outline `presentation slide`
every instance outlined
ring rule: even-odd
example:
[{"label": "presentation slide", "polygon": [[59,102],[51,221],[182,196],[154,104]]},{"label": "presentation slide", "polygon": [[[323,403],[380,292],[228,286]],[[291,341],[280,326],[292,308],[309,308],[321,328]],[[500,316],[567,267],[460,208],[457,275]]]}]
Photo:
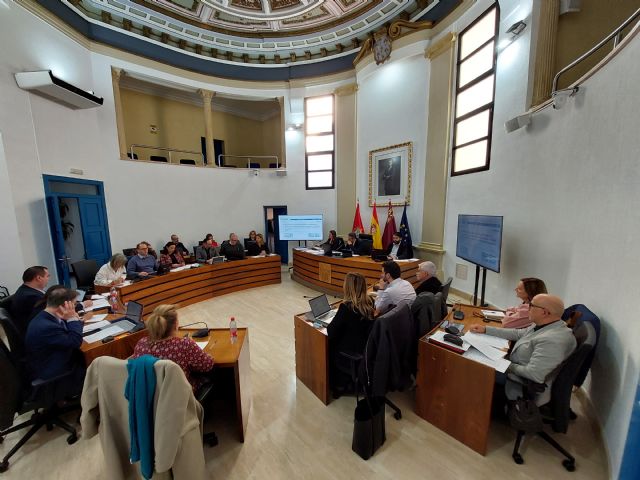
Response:
[{"label": "presentation slide", "polygon": [[496,272],[500,271],[501,248],[503,220],[503,216],[458,215],[457,244],[456,255],[463,259]]},{"label": "presentation slide", "polygon": [[303,240],[310,241],[318,241],[323,239],[323,214],[312,214],[310,215],[282,215],[278,217],[279,225],[279,240],[288,241],[299,241]]}]

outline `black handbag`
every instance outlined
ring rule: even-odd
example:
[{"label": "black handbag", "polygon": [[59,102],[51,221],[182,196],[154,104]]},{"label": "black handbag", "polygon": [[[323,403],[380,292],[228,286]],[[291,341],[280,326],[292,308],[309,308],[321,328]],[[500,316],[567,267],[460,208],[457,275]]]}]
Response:
[{"label": "black handbag", "polygon": [[354,414],[354,427],[352,445],[352,450],[365,460],[369,459],[386,440],[385,427],[385,404],[383,398],[369,398],[366,394],[363,399],[357,401],[357,403]]},{"label": "black handbag", "polygon": [[530,399],[521,397],[510,404],[508,412],[509,419],[511,426],[517,430],[532,433],[543,431],[543,420],[538,407],[533,399]]}]

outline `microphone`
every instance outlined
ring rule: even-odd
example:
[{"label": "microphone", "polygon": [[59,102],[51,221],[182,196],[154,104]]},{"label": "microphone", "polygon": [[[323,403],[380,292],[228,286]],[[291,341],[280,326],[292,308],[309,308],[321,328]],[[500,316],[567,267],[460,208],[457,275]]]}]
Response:
[{"label": "microphone", "polygon": [[208,326],[205,322],[199,321],[201,322],[195,322],[188,324],[180,326],[179,325],[179,330],[189,326],[196,325],[196,324],[205,325],[206,328],[200,329],[195,332],[190,336],[193,338],[200,338],[207,337],[209,334],[209,330]]}]

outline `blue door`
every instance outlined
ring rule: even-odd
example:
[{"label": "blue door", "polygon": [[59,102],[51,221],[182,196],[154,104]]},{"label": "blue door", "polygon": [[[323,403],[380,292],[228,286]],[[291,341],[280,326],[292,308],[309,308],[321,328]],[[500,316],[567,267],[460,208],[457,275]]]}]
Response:
[{"label": "blue door", "polygon": [[[270,228],[273,229],[274,239],[274,252],[281,256],[281,262],[284,264],[288,264],[288,256],[289,242],[286,240],[280,240],[279,229],[279,223],[278,216],[287,214],[287,206],[276,206],[272,207],[265,207],[265,213],[268,208],[272,208],[273,216],[272,223]],[[267,226],[269,222],[267,218]]]},{"label": "blue door", "polygon": [[79,197],[78,200],[80,213],[82,232],[85,248],[85,259],[95,259],[98,266],[105,264],[109,259],[111,254],[107,235],[106,216],[103,207],[103,199],[98,196],[94,197]]},{"label": "blue door", "polygon": [[55,264],[59,282],[66,286],[70,286],[69,266],[68,259],[66,254],[65,245],[62,228],[62,221],[59,206],[59,198],[56,196],[51,196],[47,198],[47,205],[48,215],[55,259]]}]

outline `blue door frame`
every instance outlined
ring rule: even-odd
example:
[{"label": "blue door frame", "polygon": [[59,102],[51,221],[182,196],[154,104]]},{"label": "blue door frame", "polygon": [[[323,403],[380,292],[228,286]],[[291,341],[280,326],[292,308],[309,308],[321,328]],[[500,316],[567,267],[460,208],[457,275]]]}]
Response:
[{"label": "blue door frame", "polygon": [[267,213],[267,209],[271,208],[273,211],[273,222],[274,244],[274,253],[281,255],[281,263],[288,264],[288,241],[279,240],[279,227],[278,216],[287,214],[287,206],[263,206],[265,221],[265,233],[269,231],[268,226]]},{"label": "blue door frame", "polygon": [[[74,198],[78,200],[83,238],[85,246],[85,258],[95,260],[98,265],[104,264],[111,257],[111,248],[103,182],[51,175],[43,175],[44,189],[55,260],[58,282],[70,286],[70,276],[69,265],[63,236],[61,219],[58,205],[61,198]],[[52,191],[51,182],[81,185],[90,185],[96,188],[96,195],[76,193],[64,193]]]}]

